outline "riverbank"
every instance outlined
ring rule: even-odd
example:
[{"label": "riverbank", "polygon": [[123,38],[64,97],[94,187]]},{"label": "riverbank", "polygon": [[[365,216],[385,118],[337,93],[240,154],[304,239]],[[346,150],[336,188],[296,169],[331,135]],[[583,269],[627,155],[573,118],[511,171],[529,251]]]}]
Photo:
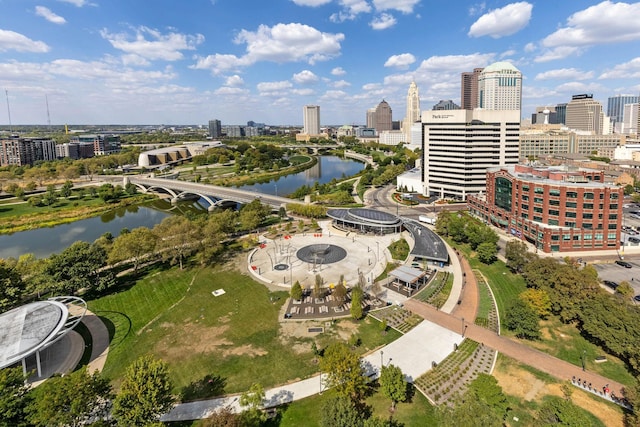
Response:
[{"label": "riverbank", "polygon": [[253,172],[234,176],[215,179],[210,181],[211,184],[229,187],[235,186],[236,187],[264,183],[283,177],[304,171],[314,166],[318,163],[318,156],[306,156],[310,159],[304,163],[303,163],[274,171],[260,172]]},{"label": "riverbank", "polygon": [[97,216],[109,211],[138,204],[155,199],[155,196],[139,194],[119,200],[114,203],[105,203],[101,198],[81,199],[65,199],[61,201],[54,207],[38,207],[30,206],[28,202],[7,204],[0,205],[0,234],[8,234],[40,228],[51,227]]}]

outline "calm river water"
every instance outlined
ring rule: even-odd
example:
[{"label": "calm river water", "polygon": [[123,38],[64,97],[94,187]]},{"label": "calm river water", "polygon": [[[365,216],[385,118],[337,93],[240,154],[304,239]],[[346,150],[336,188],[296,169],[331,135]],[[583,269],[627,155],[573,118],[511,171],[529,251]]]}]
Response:
[{"label": "calm river water", "polygon": [[[60,252],[78,240],[92,242],[108,231],[116,238],[123,228],[132,229],[143,226],[151,228],[169,215],[190,210],[206,211],[207,202],[183,202],[177,206],[171,206],[167,201],[158,200],[141,206],[132,206],[108,212],[100,216],[53,227],[20,232],[9,235],[0,235],[0,258],[18,257],[23,254],[32,253],[40,259]],[[289,194],[302,185],[312,185],[316,182],[325,183],[337,178],[354,175],[364,168],[364,164],[353,160],[343,159],[333,156],[323,156],[313,168],[266,183],[240,187],[262,193],[284,195]]]}]

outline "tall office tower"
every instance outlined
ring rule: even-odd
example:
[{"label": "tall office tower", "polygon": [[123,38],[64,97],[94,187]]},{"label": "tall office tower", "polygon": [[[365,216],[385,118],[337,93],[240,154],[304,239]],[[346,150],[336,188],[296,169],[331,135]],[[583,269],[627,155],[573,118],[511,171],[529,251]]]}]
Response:
[{"label": "tall office tower", "polygon": [[560,103],[562,104],[558,104],[555,106],[556,116],[556,123],[559,124],[563,124],[563,126],[566,122],[566,111],[567,103]]},{"label": "tall office tower", "polygon": [[608,98],[607,114],[611,119],[615,123],[619,123],[623,121],[624,107],[627,104],[633,104],[639,102],[639,96],[633,95],[616,95],[616,96]]},{"label": "tall office tower", "polygon": [[593,100],[593,94],[581,94],[572,96],[572,100],[567,104],[566,111],[566,118],[565,125],[571,129],[591,132],[595,134],[603,134],[603,129],[604,115],[602,106],[600,102]]},{"label": "tall office tower", "polygon": [[486,168],[515,164],[519,161],[520,110],[503,110],[497,111],[475,109],[475,110],[424,111],[422,115],[424,146],[422,171],[425,195],[437,195],[443,198],[448,197],[465,200],[468,195],[483,192],[486,186]]},{"label": "tall office tower", "polygon": [[376,125],[375,118],[376,107],[367,110],[366,115],[366,128],[373,129],[375,129]]},{"label": "tall office tower", "polygon": [[471,72],[463,72],[461,75],[461,109],[471,110],[478,107],[478,78],[483,69],[484,68],[476,68]]},{"label": "tall office tower", "polygon": [[209,136],[212,138],[219,138],[223,135],[222,134],[221,120],[217,120],[213,119],[215,120],[210,120],[208,124],[209,130]]},{"label": "tall office tower", "polygon": [[304,126],[303,133],[310,135],[320,135],[320,106],[316,105],[305,105],[303,108],[303,114]]},{"label": "tall office tower", "polygon": [[375,128],[377,133],[387,130],[393,130],[392,115],[392,110],[388,103],[384,100],[378,104],[375,110],[374,116],[375,124]]},{"label": "tall office tower", "polygon": [[406,122],[409,128],[414,123],[420,121],[421,117],[420,102],[419,95],[419,91],[415,81],[412,81],[409,87],[407,95],[406,118]]},{"label": "tall office tower", "polygon": [[514,66],[510,63],[506,62],[497,62],[484,68],[478,77],[478,107],[487,110],[521,110],[522,86],[522,73]]},{"label": "tall office tower", "polygon": [[621,128],[620,133],[627,134],[636,134],[640,133],[639,127],[640,121],[640,103],[634,103],[632,104],[627,104],[624,106],[623,119]]}]

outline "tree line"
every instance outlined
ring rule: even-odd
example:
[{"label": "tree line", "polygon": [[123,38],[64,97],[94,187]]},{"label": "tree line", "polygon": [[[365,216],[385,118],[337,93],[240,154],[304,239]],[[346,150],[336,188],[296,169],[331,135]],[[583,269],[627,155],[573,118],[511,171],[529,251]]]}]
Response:
[{"label": "tree line", "polygon": [[16,259],[0,260],[0,311],[5,311],[21,304],[27,300],[44,294],[67,295],[82,292],[91,295],[100,294],[116,286],[116,272],[123,268],[119,263],[126,263],[136,272],[143,263],[162,261],[183,268],[187,259],[193,257],[195,262],[205,265],[212,263],[222,254],[228,237],[240,233],[254,231],[270,214],[272,209],[255,200],[238,211],[224,210],[192,218],[176,215],[168,217],[151,229],[144,227],[128,230],[124,229],[117,238],[107,233],[92,243],[77,241],[63,251],[41,260],[28,253]]}]

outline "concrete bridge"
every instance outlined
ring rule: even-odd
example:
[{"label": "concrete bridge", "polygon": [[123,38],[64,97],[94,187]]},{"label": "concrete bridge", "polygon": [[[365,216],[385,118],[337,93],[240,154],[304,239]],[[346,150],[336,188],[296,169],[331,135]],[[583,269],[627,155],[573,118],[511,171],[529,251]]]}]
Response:
[{"label": "concrete bridge", "polygon": [[130,183],[135,185],[143,192],[164,192],[172,196],[172,204],[191,195],[195,195],[203,198],[210,204],[209,211],[226,204],[238,202],[243,203],[249,203],[258,198],[262,203],[275,208],[278,208],[288,203],[296,202],[297,200],[233,188],[195,183],[172,179],[156,178],[145,178],[137,176],[125,176],[123,179],[123,187]]}]

